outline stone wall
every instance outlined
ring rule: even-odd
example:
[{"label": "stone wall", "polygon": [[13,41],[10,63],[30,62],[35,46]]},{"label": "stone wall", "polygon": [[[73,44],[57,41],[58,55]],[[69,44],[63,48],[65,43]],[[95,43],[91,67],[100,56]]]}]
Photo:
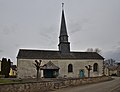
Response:
[{"label": "stone wall", "polygon": [[19,83],[9,84],[0,84],[0,92],[46,92],[50,90],[61,88],[70,86],[74,86],[86,84],[99,82],[104,81],[111,80],[111,78],[109,77],[100,77],[98,78],[97,76],[97,78],[81,79],[76,78],[78,79],[52,79],[49,81],[32,82]]},{"label": "stone wall", "polygon": [[51,82],[42,82],[44,83],[38,82],[31,82],[27,83],[21,83],[7,84],[0,84],[0,92],[42,92],[46,91],[50,89],[50,86],[52,89],[52,85],[55,83]]}]

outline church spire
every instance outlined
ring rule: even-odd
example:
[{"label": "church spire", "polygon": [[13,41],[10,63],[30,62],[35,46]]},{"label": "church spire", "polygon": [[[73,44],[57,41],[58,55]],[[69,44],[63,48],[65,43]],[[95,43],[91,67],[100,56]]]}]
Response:
[{"label": "church spire", "polygon": [[66,36],[65,35],[68,36],[67,34],[67,30],[66,25],[64,13],[64,3],[62,3],[62,13],[61,22],[60,35],[60,36],[64,36],[62,35]]},{"label": "church spire", "polygon": [[60,31],[59,42],[59,46],[58,44],[59,48],[59,51],[62,53],[69,53],[70,51],[70,43],[68,41],[68,37],[66,25],[64,11],[64,3],[62,3],[62,11],[61,24]]}]

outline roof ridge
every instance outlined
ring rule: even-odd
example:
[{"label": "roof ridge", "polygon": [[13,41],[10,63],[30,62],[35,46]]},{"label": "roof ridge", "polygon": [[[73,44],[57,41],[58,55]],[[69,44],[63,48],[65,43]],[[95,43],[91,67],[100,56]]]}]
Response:
[{"label": "roof ridge", "polygon": [[60,52],[57,50],[47,50],[35,49],[19,49],[21,52],[22,50],[29,51],[49,51],[56,52]]}]

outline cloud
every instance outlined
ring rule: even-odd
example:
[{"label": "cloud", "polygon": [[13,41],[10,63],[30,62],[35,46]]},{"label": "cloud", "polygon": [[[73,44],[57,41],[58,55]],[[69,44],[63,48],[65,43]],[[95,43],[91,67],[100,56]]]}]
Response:
[{"label": "cloud", "polygon": [[35,41],[41,43],[41,47],[48,48],[48,49],[51,48],[51,50],[53,46],[53,50],[54,49],[56,45],[55,44],[57,43],[58,39],[57,39],[59,35],[57,34],[56,30],[58,30],[56,26],[54,28],[54,25],[50,25],[50,26],[40,28],[37,32],[35,39],[37,39],[37,41]]},{"label": "cloud", "polygon": [[79,24],[81,23],[75,22],[77,23],[73,23],[70,27],[71,31],[70,30],[70,34],[76,33],[80,31],[81,31],[82,27],[83,26]]},{"label": "cloud", "polygon": [[84,30],[84,26],[89,22],[89,19],[85,18],[80,20],[74,21],[72,19],[72,23],[71,21],[69,26],[70,28],[69,27],[70,30],[70,34],[76,33],[80,31],[83,31]]},{"label": "cloud", "polygon": [[5,52],[2,50],[0,50],[0,53]]},{"label": "cloud", "polygon": [[106,59],[110,59],[111,58],[117,60],[115,61],[120,61],[120,47],[117,48],[117,49],[106,52],[104,54],[106,58]]},{"label": "cloud", "polygon": [[6,35],[12,34],[15,33],[16,29],[16,25],[8,25],[10,26],[6,25],[0,25],[0,33]]}]

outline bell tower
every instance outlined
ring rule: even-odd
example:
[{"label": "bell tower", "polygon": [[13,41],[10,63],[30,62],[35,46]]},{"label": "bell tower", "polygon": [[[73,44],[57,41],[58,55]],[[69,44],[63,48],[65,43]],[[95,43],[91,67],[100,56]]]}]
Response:
[{"label": "bell tower", "polygon": [[70,51],[70,42],[68,42],[68,37],[66,25],[64,11],[64,3],[62,3],[62,12],[61,23],[60,32],[59,41],[58,48],[59,46],[59,51],[62,53],[69,53]]}]

